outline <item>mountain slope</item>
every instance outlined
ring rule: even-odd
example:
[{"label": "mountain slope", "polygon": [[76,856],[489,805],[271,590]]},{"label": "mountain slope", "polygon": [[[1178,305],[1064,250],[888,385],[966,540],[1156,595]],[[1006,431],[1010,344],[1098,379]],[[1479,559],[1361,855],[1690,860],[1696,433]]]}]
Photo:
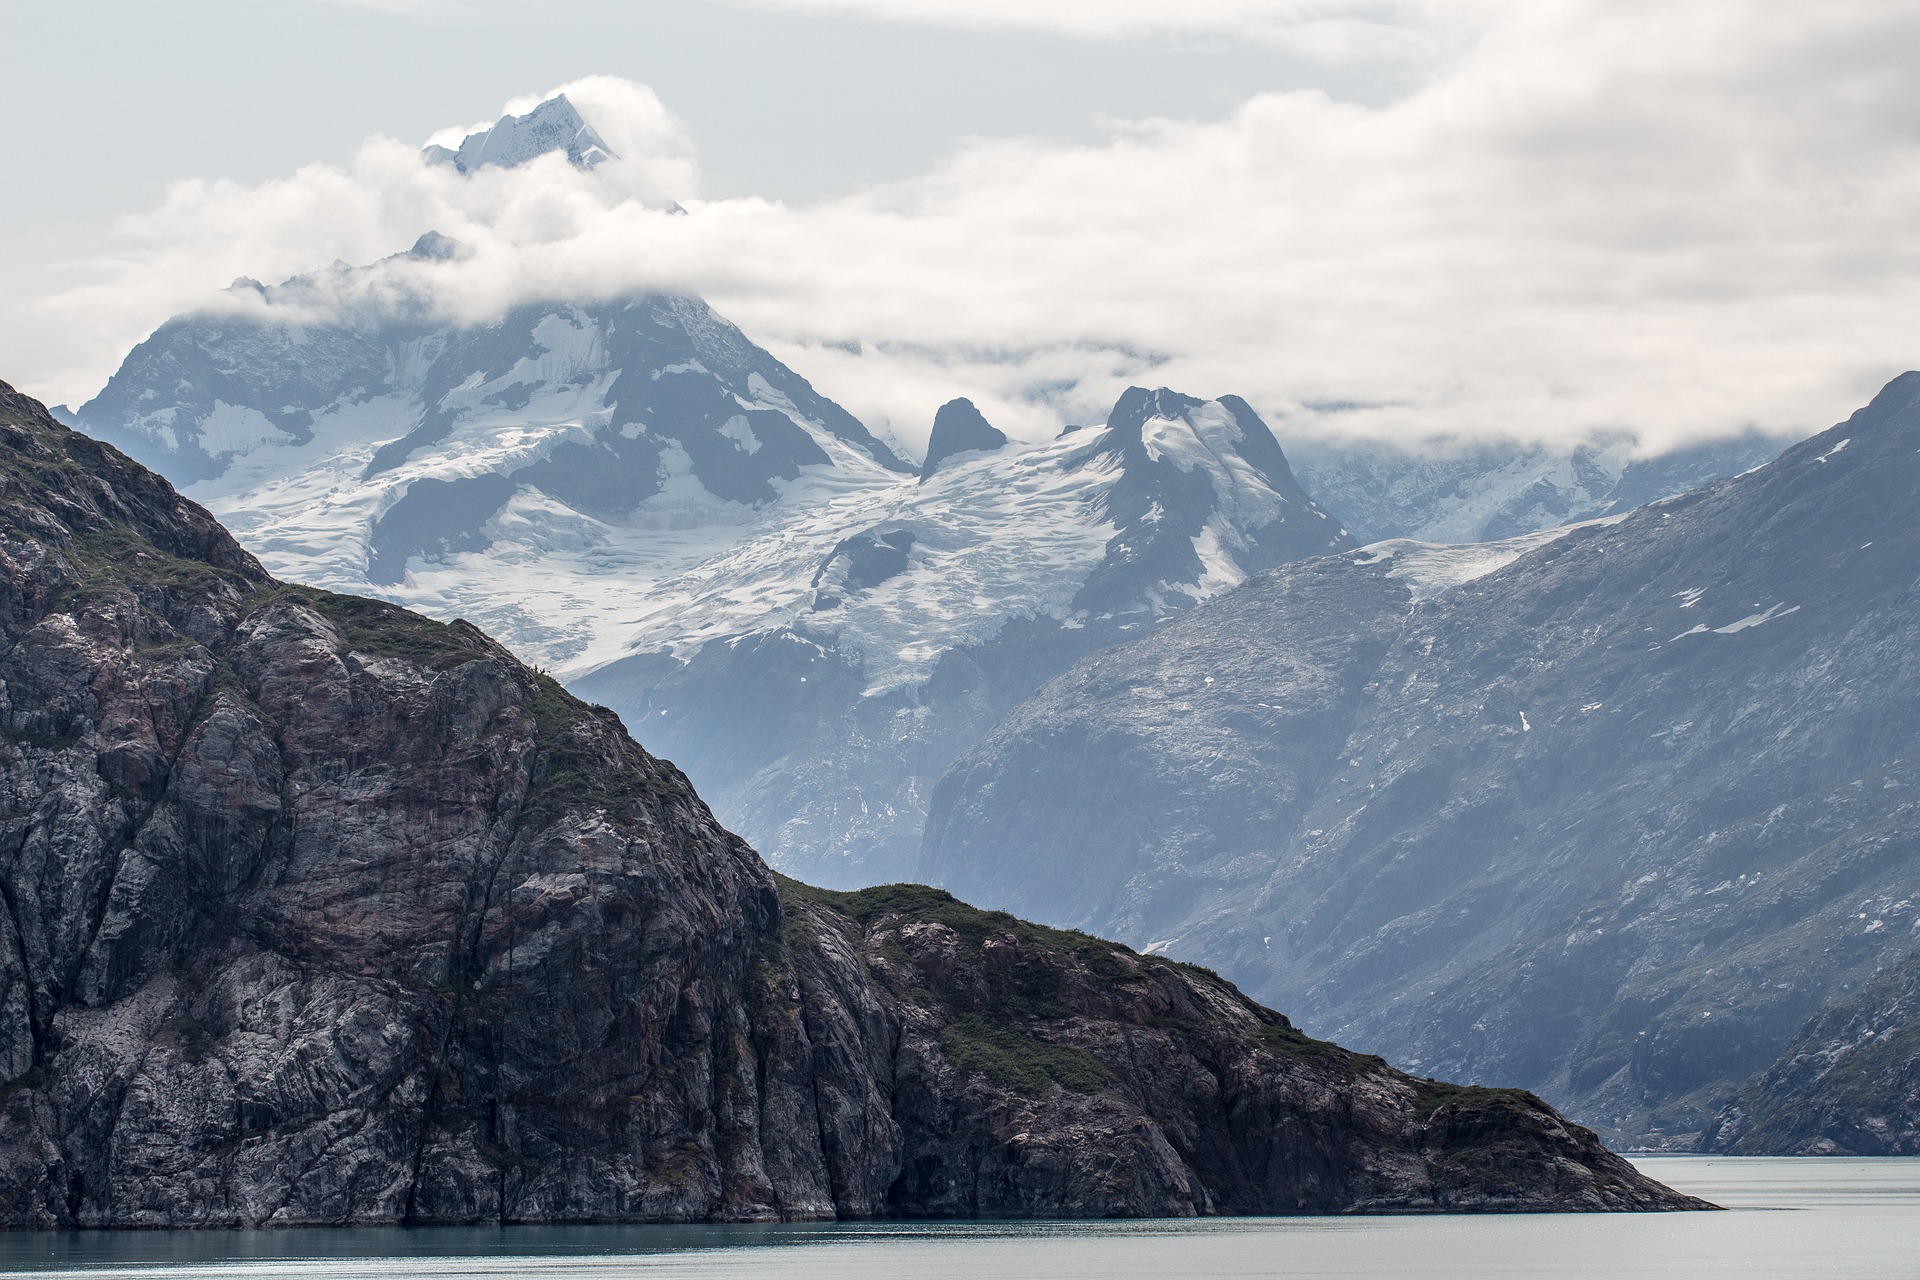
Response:
[{"label": "mountain slope", "polygon": [[921,876],[979,900],[1214,964],[1319,1030],[1428,1070],[1537,1088],[1601,1128],[1645,1142],[1690,1144],[1736,1087],[1771,1063],[1811,1012],[1846,995],[1907,950],[1912,903],[1919,900],[1920,583],[1920,375],[1904,375],[1848,421],[1754,471],[1607,523],[1495,547],[1433,549],[1402,543],[1282,569],[1136,643],[1089,660],[1044,690],[953,765],[932,799]]},{"label": "mountain slope", "polygon": [[826,1217],[1688,1207],[1527,1095],[1435,1085],[1302,1035],[1210,974],[970,909],[922,888],[843,896],[776,882],[748,847],[719,827],[680,774],[472,627],[271,579],[201,507],[0,384],[0,1090],[0,1224],[19,1227],[775,1219]]},{"label": "mountain slope", "polygon": [[1783,1053],[1716,1118],[1703,1143],[1705,1149],[1743,1155],[1920,1155],[1920,953],[1888,967],[1858,992],[1821,1011],[1809,1021]]}]

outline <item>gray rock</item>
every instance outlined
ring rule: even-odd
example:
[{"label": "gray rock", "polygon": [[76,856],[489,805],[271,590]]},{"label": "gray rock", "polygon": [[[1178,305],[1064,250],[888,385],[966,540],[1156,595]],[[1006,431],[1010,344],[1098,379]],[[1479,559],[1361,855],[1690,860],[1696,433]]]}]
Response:
[{"label": "gray rock", "polygon": [[[1076,574],[1069,605],[1053,614],[1016,615],[983,641],[961,644],[942,631],[952,619],[881,592],[906,565],[914,533],[891,522],[843,540],[816,575],[813,617],[775,631],[711,640],[684,662],[649,653],[619,660],[571,682],[577,694],[612,706],[690,773],[726,820],[785,872],[842,888],[912,877],[932,786],[953,761],[1045,682],[1086,654],[1145,634],[1250,572],[1355,545],[1343,525],[1298,484],[1276,439],[1244,400],[1230,395],[1209,403],[1166,389],[1135,388],[1118,398],[1105,431],[1085,430],[1083,447],[1062,452],[1061,475],[1086,489],[1093,521],[1112,530],[1101,557]],[[862,654],[834,632],[835,612],[848,603],[897,608],[923,628],[906,638],[940,653],[925,680],[876,692]],[[1232,424],[1202,436],[1160,428],[1216,417]],[[1003,551],[988,540],[973,552],[987,561]],[[948,530],[932,520],[926,538],[937,543]]]},{"label": "gray rock", "polygon": [[969,399],[957,398],[941,406],[936,414],[920,476],[923,481],[937,470],[941,463],[957,455],[970,452],[989,452],[1005,447],[1009,438],[990,424]]}]

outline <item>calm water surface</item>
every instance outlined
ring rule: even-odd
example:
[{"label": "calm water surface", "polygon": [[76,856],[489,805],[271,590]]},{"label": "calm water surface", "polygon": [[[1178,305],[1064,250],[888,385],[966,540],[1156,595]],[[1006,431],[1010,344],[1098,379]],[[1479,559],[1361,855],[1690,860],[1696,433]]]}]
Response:
[{"label": "calm water surface", "polygon": [[829,1226],[307,1230],[248,1232],[0,1233],[0,1273],[161,1280],[321,1277],[531,1277],[540,1280],[672,1277],[690,1280],[847,1280],[909,1276],[933,1280],[1160,1280],[1253,1277],[1683,1277],[1920,1279],[1920,1160],[1754,1159],[1651,1157],[1635,1161],[1653,1177],[1727,1207],[1725,1213],[1484,1217],[1243,1219],[1195,1221],[835,1225]]}]

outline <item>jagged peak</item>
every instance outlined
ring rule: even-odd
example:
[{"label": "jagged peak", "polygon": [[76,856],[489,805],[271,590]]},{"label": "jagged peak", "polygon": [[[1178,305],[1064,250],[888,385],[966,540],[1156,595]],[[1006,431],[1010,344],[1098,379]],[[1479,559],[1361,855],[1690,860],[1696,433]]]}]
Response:
[{"label": "jagged peak", "polygon": [[420,153],[428,163],[450,165],[463,174],[485,166],[513,167],[552,151],[562,150],[576,167],[587,170],[619,157],[583,117],[563,93],[546,100],[522,116],[504,116],[491,127],[467,135],[456,149],[430,144]]},{"label": "jagged peak", "polygon": [[970,399],[962,397],[946,402],[936,413],[925,460],[920,473],[922,482],[932,475],[943,461],[962,453],[995,451],[1008,444],[1008,437],[989,423]]}]

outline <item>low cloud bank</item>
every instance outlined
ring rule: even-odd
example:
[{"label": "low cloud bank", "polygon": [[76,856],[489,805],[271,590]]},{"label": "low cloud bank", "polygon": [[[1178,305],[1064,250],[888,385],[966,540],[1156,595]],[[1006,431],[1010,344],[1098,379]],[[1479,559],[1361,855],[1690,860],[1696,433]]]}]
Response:
[{"label": "low cloud bank", "polygon": [[1731,0],[1593,2],[1469,6],[1451,29],[1423,10],[1424,41],[1462,46],[1415,93],[1382,108],[1355,107],[1313,91],[1258,95],[1224,120],[1119,122],[1103,145],[977,141],[922,177],[800,207],[751,198],[703,201],[687,133],[648,88],[604,76],[560,86],[623,158],[586,174],[553,153],[517,169],[460,174],[420,162],[417,143],[372,138],[345,169],[314,164],[261,186],[183,181],[157,210],[126,220],[114,251],[86,265],[93,282],[41,302],[43,320],[89,336],[59,391],[83,399],[143,334],[240,274],[266,280],[394,253],[431,228],[471,247],[459,261],[408,265],[409,281],[449,316],[481,320],[529,297],[595,297],[645,287],[695,290],[858,414],[919,444],[940,401],[966,393],[1008,431],[1033,437],[1097,417],[1130,380],[1247,396],[1289,434],[1554,437],[1626,428],[1654,447],[1742,429],[1820,427],[1898,370],[1920,363],[1911,321],[1920,300],[1920,85],[1910,73],[1920,46],[1920,13],[1899,2],[1779,6]]}]

